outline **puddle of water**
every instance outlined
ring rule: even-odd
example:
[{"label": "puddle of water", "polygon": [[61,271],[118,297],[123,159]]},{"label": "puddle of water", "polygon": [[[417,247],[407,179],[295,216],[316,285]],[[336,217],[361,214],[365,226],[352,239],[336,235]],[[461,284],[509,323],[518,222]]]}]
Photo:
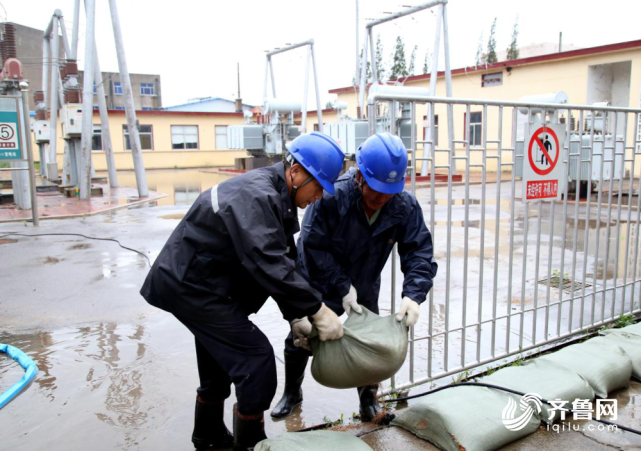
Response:
[{"label": "puddle of water", "polygon": [[[221,182],[229,178],[231,176],[217,173],[205,172],[198,170],[146,170],[146,177],[149,189],[169,196],[153,202],[154,206],[158,206],[181,205],[190,206],[202,192]],[[132,171],[123,171],[118,173],[118,181],[121,186],[136,187],[135,173]],[[124,204],[131,202],[126,199],[122,199],[119,203]],[[143,206],[136,206],[131,208],[147,208],[151,205],[147,205]],[[138,201],[138,198],[132,198],[132,201]]]},{"label": "puddle of water", "polygon": [[[193,408],[198,380],[193,336],[172,317],[159,323],[134,325],[102,324],[44,332],[17,334],[0,333],[0,341],[16,346],[33,358],[39,368],[38,376],[30,387],[3,409],[3,449],[39,449],[43,443],[56,443],[56,449],[85,450],[88,443],[100,444],[99,449],[191,449],[190,437],[193,426]],[[359,409],[356,389],[339,391],[323,387],[314,381],[308,369],[304,384],[305,400],[290,417],[275,422],[266,414],[267,434],[274,435],[322,423],[325,416],[335,419],[343,415],[347,418]],[[282,357],[283,341],[289,329],[274,302],[270,301],[259,315],[253,315],[252,320],[270,337],[277,356]],[[22,372],[11,359],[0,359],[0,388],[21,378]],[[284,366],[277,362],[279,386],[273,405],[279,400],[283,390]],[[225,416],[228,427],[232,425],[232,406],[235,401],[233,394],[226,403]]]}]

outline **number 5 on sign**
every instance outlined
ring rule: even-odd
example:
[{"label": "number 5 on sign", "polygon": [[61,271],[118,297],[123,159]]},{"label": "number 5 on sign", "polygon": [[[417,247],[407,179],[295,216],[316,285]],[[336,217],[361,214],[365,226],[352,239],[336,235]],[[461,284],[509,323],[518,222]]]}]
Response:
[{"label": "number 5 on sign", "polygon": [[565,126],[557,124],[544,124],[535,122],[529,129],[533,131],[525,140],[525,151],[523,167],[523,202],[531,202],[541,200],[560,200],[563,189],[562,184],[564,180],[563,165],[563,148],[565,140]]},{"label": "number 5 on sign", "polygon": [[18,121],[17,112],[11,111],[0,111],[0,160],[17,160],[22,159],[22,153],[20,147],[18,128]]}]

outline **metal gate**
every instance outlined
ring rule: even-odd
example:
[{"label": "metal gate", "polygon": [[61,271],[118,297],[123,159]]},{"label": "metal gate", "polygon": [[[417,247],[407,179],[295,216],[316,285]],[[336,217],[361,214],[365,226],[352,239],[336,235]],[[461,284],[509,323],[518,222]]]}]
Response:
[{"label": "metal gate", "polygon": [[[410,157],[411,192],[417,195],[432,235],[439,271],[416,327],[410,330],[409,359],[383,393],[399,390],[496,362],[611,323],[625,315],[640,313],[641,281],[639,175],[641,171],[641,131],[639,125],[641,109],[511,102],[429,97],[421,94],[378,91],[370,94],[368,105],[370,133],[383,130],[398,133],[397,115],[401,103],[410,106],[411,144],[408,149]],[[516,153],[523,113],[526,125],[536,116],[547,122],[564,123],[567,130],[562,162],[565,179],[561,185],[563,201],[525,204],[521,201],[521,182],[516,179],[516,168],[523,163],[523,156]],[[383,277],[381,292],[390,288],[390,299],[381,296],[381,309],[396,312],[397,278],[402,278],[395,249],[388,263],[392,278]],[[429,187],[417,189],[417,167],[428,164]],[[426,139],[417,139],[417,117],[423,109],[427,118]],[[446,126],[440,145],[433,142],[439,138],[435,115],[446,116],[440,123]],[[436,174],[446,175],[447,181],[437,187]],[[471,123],[472,113],[481,113],[481,123]],[[455,182],[455,173],[462,174],[462,182]],[[487,179],[496,171],[498,181]]]}]

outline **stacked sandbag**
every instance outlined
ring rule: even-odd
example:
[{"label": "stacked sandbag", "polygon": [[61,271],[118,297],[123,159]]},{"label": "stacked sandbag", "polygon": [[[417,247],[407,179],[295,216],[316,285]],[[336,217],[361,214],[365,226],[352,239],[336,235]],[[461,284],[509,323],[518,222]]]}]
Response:
[{"label": "stacked sandbag", "polygon": [[603,337],[597,337],[581,343],[568,346],[555,352],[538,358],[537,360],[552,363],[575,372],[588,382],[598,397],[607,398],[608,393],[618,389],[628,387],[632,372],[631,360],[621,347]]},{"label": "stacked sandbag", "polygon": [[[553,400],[558,399],[568,401],[569,405],[576,399],[594,399],[595,395],[594,391],[585,379],[575,372],[551,362],[540,359],[533,359],[520,366],[513,366],[504,368],[490,375],[483,378],[480,382],[508,388],[525,393],[533,393],[539,395],[542,399]],[[552,406],[543,403],[539,416],[547,425],[559,420],[561,415],[557,410],[550,414]]]},{"label": "stacked sandbag", "polygon": [[348,433],[332,431],[310,431],[308,432],[298,432],[286,433],[280,436],[273,438],[269,438],[258,443],[254,450],[257,451],[337,451],[341,450],[356,451],[370,451],[373,449],[360,439]]},{"label": "stacked sandbag", "polygon": [[622,329],[609,329],[601,331],[600,334],[604,335],[605,340],[613,345],[621,348],[627,354],[631,361],[632,369],[632,374],[636,379],[641,380],[641,327],[639,330],[639,334],[628,332],[628,328],[624,328]]},{"label": "stacked sandbag", "polygon": [[309,340],[313,355],[311,371],[315,380],[324,386],[341,389],[352,388],[376,384],[393,376],[402,366],[406,358],[408,345],[408,329],[403,318],[402,322],[397,321],[393,315],[382,317],[362,307],[363,314],[352,312],[343,325],[344,335],[341,339],[323,342],[313,332]]},{"label": "stacked sandbag", "polygon": [[[495,450],[511,442],[526,436],[536,431],[541,423],[536,413],[537,409],[535,405],[523,404],[521,397],[501,391],[481,387],[461,386],[440,391],[425,397],[397,415],[392,424],[408,431],[446,451],[490,451]],[[504,416],[506,421],[514,430],[509,429],[504,422]]]}]

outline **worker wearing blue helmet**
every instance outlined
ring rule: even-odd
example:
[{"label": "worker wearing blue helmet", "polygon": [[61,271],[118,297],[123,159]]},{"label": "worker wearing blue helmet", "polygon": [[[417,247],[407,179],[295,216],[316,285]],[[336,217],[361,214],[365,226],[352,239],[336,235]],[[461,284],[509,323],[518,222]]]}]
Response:
[{"label": "worker wearing blue helmet", "polygon": [[[399,322],[407,315],[406,325],[416,325],[420,312],[419,305],[425,300],[437,271],[437,265],[433,257],[432,237],[425,223],[421,208],[414,195],[404,191],[407,163],[407,151],[399,138],[388,133],[379,133],[366,140],[356,153],[357,168],[352,168],[335,182],[335,195],[325,194],[322,199],[306,211],[298,244],[299,265],[303,273],[315,289],[321,292],[326,305],[340,315],[344,312],[360,314],[364,306],[375,313],[379,313],[378,302],[382,270],[395,244],[397,244],[404,278],[401,305],[396,318]],[[283,397],[270,415],[279,418],[289,415],[297,404],[302,402],[301,386],[310,353],[306,349],[306,338],[294,329],[285,342],[285,370],[286,382]],[[376,400],[377,386],[358,387],[361,421],[370,421],[382,411]],[[388,422],[394,417],[388,414],[382,422]]]},{"label": "worker wearing blue helmet", "polygon": [[[296,251],[294,236],[299,230],[297,207],[303,208],[320,199],[324,190],[334,194],[334,182],[342,170],[344,155],[333,138],[320,133],[310,133],[299,137],[291,143],[287,160],[270,167],[257,169],[227,180],[202,193],[172,234],[154,263],[141,290],[143,297],[151,304],[171,313],[194,334],[200,384],[198,389],[192,442],[199,449],[234,447],[236,451],[253,449],[256,443],[265,438],[263,412],[269,408],[277,387],[274,352],[266,336],[247,318],[258,311],[270,296],[276,301],[285,319],[289,320],[297,334],[310,334],[311,326],[308,316],[312,317],[323,341],[342,337],[342,325],[336,314],[322,303],[322,295],[296,271]],[[231,384],[235,385],[237,402],[234,406],[233,437],[223,422],[224,402],[230,395]]]}]

